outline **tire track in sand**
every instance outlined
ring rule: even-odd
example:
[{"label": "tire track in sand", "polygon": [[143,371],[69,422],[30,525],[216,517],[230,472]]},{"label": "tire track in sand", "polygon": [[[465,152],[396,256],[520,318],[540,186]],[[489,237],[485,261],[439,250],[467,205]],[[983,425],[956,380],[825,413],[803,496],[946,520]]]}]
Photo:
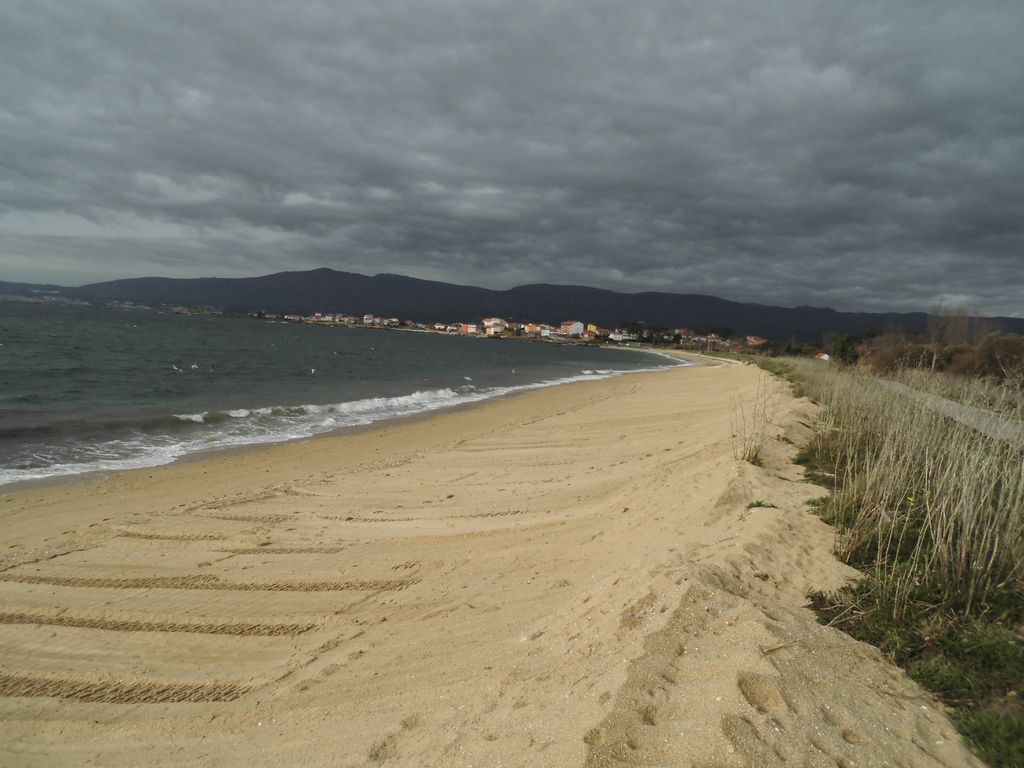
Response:
[{"label": "tire track in sand", "polygon": [[228,554],[239,555],[257,555],[261,554],[280,555],[307,554],[338,554],[348,547],[344,546],[283,546],[275,547],[269,546],[263,547],[259,546],[251,547],[223,548],[216,551]]},{"label": "tire track in sand", "polygon": [[210,534],[167,534],[128,530],[117,530],[116,534],[121,537],[131,538],[145,540],[170,541],[216,541],[228,538],[224,535]]},{"label": "tire track in sand", "polygon": [[249,691],[251,686],[235,683],[218,682],[208,683],[164,683],[153,681],[123,680],[96,680],[18,675],[0,675],[0,696],[21,697],[51,697],[82,702],[135,704],[140,703],[219,702],[236,700]]},{"label": "tire track in sand", "polygon": [[164,589],[293,592],[348,591],[399,591],[420,582],[420,578],[328,581],[294,582],[231,582],[212,576],[153,577],[143,578],[117,578],[28,575],[22,576],[9,574],[0,575],[0,581],[33,584],[74,587],[123,589]]},{"label": "tire track in sand", "polygon": [[42,614],[12,613],[0,613],[0,624],[13,625],[36,625],[57,626],[127,632],[157,632],[269,637],[296,636],[315,629],[318,625],[314,623],[255,623],[241,622],[229,623],[150,621],[66,616],[49,616]]},{"label": "tire track in sand", "polygon": [[244,523],[273,525],[285,522],[294,518],[288,515],[278,514],[252,514],[252,515],[229,513],[207,512],[200,513],[191,513],[194,517]]}]

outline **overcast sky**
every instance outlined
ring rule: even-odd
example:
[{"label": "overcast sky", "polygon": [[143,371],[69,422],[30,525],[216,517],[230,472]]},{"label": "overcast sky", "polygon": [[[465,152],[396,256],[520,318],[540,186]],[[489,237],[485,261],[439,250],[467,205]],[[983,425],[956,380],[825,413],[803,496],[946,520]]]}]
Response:
[{"label": "overcast sky", "polygon": [[574,283],[630,291],[696,292],[781,305],[810,304],[848,309],[927,310],[938,302],[974,307],[989,314],[1024,315],[1024,6],[1023,2],[898,2],[530,0],[282,2],[3,0],[0,14],[0,279],[75,284],[129,276],[243,276],[324,266],[370,274],[386,272],[499,288],[532,282]]}]

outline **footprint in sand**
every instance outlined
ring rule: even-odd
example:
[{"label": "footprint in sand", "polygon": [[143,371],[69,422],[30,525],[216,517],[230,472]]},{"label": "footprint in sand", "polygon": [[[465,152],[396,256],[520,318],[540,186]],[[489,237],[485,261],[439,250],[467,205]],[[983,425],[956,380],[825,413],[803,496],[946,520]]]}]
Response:
[{"label": "footprint in sand", "polygon": [[418,714],[413,714],[404,718],[401,722],[401,727],[400,731],[388,735],[373,744],[368,754],[371,763],[383,763],[398,757],[400,753],[400,740],[405,733],[420,726],[423,722],[423,718]]},{"label": "footprint in sand", "polygon": [[740,673],[737,680],[737,684],[744,698],[759,711],[776,717],[784,715],[788,712],[789,708],[779,689],[769,676],[760,674],[748,673]]}]

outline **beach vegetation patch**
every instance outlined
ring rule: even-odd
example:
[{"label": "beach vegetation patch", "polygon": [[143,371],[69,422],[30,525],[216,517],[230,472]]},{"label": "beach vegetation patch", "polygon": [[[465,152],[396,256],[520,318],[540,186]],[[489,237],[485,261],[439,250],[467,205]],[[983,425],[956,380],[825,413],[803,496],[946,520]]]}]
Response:
[{"label": "beach vegetation patch", "polygon": [[796,458],[811,479],[832,491],[810,505],[837,530],[836,555],[865,574],[862,582],[834,593],[810,596],[821,620],[879,648],[923,686],[955,710],[953,717],[965,739],[993,766],[1024,766],[1024,690],[1024,433],[1016,428],[1024,411],[1023,390],[1009,377],[982,380],[916,371],[883,377],[865,370],[823,364],[814,360],[790,360],[785,363],[821,408],[812,439]]},{"label": "beach vegetation patch", "polygon": [[759,466],[761,462],[763,450],[768,439],[768,430],[778,411],[779,403],[779,395],[770,376],[762,374],[751,397],[734,397],[732,403],[733,408],[732,423],[733,453],[735,458]]}]

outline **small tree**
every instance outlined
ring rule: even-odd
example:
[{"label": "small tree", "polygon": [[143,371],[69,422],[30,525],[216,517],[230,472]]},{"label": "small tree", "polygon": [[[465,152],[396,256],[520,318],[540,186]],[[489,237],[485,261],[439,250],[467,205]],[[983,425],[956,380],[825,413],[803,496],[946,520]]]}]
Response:
[{"label": "small tree", "polygon": [[857,346],[857,340],[853,337],[847,334],[843,334],[836,339],[830,346],[829,353],[832,358],[838,362],[849,365],[855,364],[859,358],[859,352]]}]

